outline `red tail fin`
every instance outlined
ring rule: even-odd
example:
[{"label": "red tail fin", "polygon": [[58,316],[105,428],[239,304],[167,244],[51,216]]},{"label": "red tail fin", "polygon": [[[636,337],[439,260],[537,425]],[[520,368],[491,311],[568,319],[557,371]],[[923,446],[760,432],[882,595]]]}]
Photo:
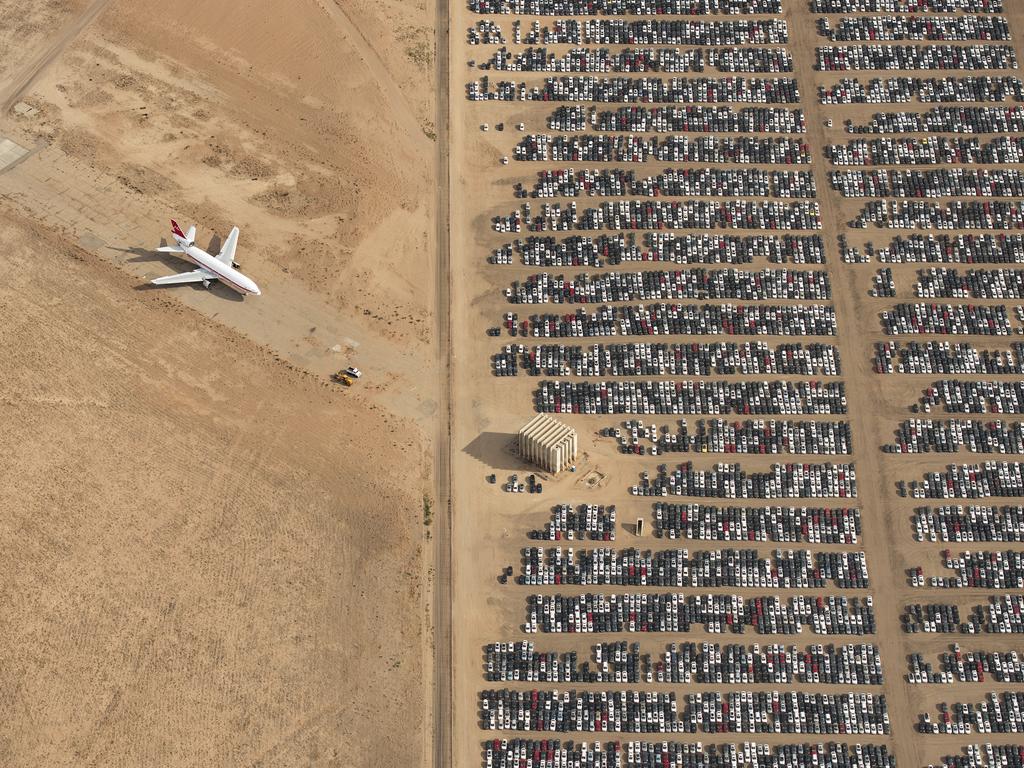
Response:
[{"label": "red tail fin", "polygon": [[184,238],[185,236],[181,230],[178,224],[172,218],[171,223],[172,233],[179,237]]}]

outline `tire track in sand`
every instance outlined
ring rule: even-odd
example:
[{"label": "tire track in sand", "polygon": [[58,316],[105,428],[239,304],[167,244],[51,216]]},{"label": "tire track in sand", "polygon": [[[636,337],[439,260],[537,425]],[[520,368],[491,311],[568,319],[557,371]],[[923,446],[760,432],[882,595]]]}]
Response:
[{"label": "tire track in sand", "polygon": [[354,22],[346,10],[334,0],[318,0],[318,4],[339,27],[344,35],[352,44],[400,127],[405,134],[411,148],[422,151],[431,143],[416,118],[413,110],[393,78],[387,76],[387,67],[373,46]]},{"label": "tire track in sand", "polygon": [[95,0],[81,15],[66,24],[60,31],[56,39],[21,70],[13,75],[0,88],[0,102],[3,112],[7,112],[21,96],[49,66],[85,29],[109,4],[111,0]]}]

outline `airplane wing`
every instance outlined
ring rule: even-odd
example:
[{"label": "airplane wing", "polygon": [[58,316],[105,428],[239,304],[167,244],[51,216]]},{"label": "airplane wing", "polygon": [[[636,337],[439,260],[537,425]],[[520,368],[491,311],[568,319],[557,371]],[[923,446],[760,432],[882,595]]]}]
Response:
[{"label": "airplane wing", "polygon": [[228,266],[234,266],[234,259],[239,235],[239,231],[238,227],[233,227],[225,242],[221,252],[217,255],[217,259]]},{"label": "airplane wing", "polygon": [[158,278],[151,280],[151,283],[155,285],[167,285],[191,283],[205,281],[216,280],[217,276],[213,273],[204,269],[196,269],[196,270]]}]

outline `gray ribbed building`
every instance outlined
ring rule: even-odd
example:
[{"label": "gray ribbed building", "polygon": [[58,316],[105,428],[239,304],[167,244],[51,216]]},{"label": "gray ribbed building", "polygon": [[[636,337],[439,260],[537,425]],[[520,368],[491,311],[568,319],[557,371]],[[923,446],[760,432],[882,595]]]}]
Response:
[{"label": "gray ribbed building", "polygon": [[578,439],[576,431],[567,425],[545,414],[538,414],[519,430],[519,452],[523,458],[538,465],[548,472],[557,473],[576,461],[578,451]]}]

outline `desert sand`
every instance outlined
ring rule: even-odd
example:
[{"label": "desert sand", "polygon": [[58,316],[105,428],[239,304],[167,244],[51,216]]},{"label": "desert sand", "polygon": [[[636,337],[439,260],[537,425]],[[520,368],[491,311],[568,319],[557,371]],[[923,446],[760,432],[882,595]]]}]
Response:
[{"label": "desert sand", "polygon": [[[433,7],[418,3],[305,1],[272,8],[244,2],[53,2],[0,4],[0,134],[30,152],[0,175],[0,345],[3,355],[0,509],[2,685],[0,763],[7,766],[155,765],[416,765],[428,759],[432,643],[430,606],[433,541],[424,513],[436,496],[430,466],[439,414],[433,326],[435,128]],[[146,289],[146,279],[190,268],[153,253],[173,218],[199,226],[199,245],[214,249],[233,224],[242,229],[237,259],[264,287],[264,301],[242,301],[223,288]],[[351,363],[365,371],[358,387],[343,390],[326,377]]]},{"label": "desert sand", "polygon": [[[677,636],[526,636],[521,629],[531,588],[497,582],[556,503],[617,504],[621,524],[616,546],[659,547],[649,532],[635,539],[626,523],[650,516],[650,502],[627,495],[628,486],[663,459],[621,456],[597,432],[621,417],[565,416],[582,440],[579,472],[545,480],[544,496],[503,494],[499,485],[511,472],[530,472],[510,448],[514,433],[532,414],[533,378],[493,378],[488,359],[508,340],[484,336],[510,308],[500,291],[534,268],[487,266],[487,253],[512,237],[490,231],[489,218],[513,209],[512,185],[560,163],[501,165],[520,135],[511,125],[541,132],[551,105],[465,101],[466,62],[491,50],[467,46],[463,32],[478,19],[461,3],[390,0],[301,0],[286,4],[136,0],[0,0],[0,134],[25,150],[0,176],[0,348],[7,373],[0,381],[0,584],[0,766],[351,766],[479,766],[483,739],[520,735],[481,731],[477,712],[485,644],[534,638],[540,650],[577,651],[586,659],[593,641],[627,639],[656,654]],[[842,264],[834,240],[861,205],[828,190],[823,145],[843,140],[842,119],[866,120],[874,107],[817,105],[815,88],[843,75],[812,71],[816,21],[802,0],[784,0],[821,209],[853,435],[867,553],[886,683],[859,691],[887,695],[893,733],[854,741],[888,745],[902,768],[919,768],[978,741],[1019,742],[1017,736],[923,736],[912,729],[918,715],[948,701],[979,701],[990,685],[908,686],[903,678],[907,653],[933,658],[953,640],[985,651],[1015,648],[1014,638],[902,635],[898,617],[904,603],[949,600],[965,606],[984,601],[982,590],[936,591],[910,587],[905,571],[919,565],[934,575],[941,544],[914,543],[909,520],[915,501],[897,496],[896,484],[946,462],[933,456],[883,457],[878,449],[933,377],[876,376],[869,367],[881,310],[911,296],[915,265],[896,266],[897,299],[868,298],[874,266]],[[233,224],[242,228],[238,259],[265,291],[245,302],[223,287],[147,289],[147,280],[189,268],[152,250],[168,235],[170,217],[199,227],[199,244],[214,251]],[[828,741],[834,736],[699,734],[691,740]],[[331,383],[328,375],[351,364],[365,373],[352,389]],[[747,637],[748,641],[814,643],[840,639],[806,633],[797,638]],[[1008,10],[1019,54],[1022,10]],[[744,468],[761,469],[778,457],[745,457]],[[891,233],[853,232],[854,245]],[[724,457],[691,457],[703,469]],[[698,631],[686,640],[721,640]]]}]

